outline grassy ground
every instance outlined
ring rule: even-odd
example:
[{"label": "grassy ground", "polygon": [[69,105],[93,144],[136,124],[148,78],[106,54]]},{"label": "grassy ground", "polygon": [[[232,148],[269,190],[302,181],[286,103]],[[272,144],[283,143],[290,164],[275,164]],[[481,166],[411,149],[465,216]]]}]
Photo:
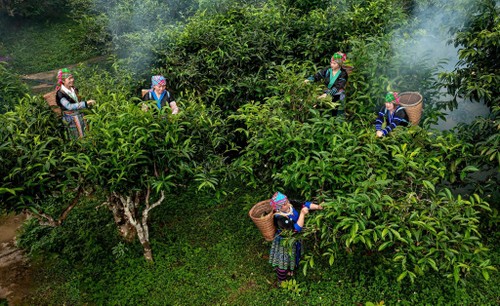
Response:
[{"label": "grassy ground", "polygon": [[[377,256],[368,256],[340,254],[332,267],[319,260],[306,276],[299,272],[295,277],[296,283],[289,283],[287,288],[274,287],[275,275],[267,261],[267,256],[270,243],[265,242],[247,214],[252,204],[263,198],[254,193],[235,196],[219,204],[211,203],[210,197],[201,197],[192,191],[181,196],[169,198],[166,203],[152,212],[151,233],[155,263],[150,265],[143,260],[141,248],[138,242],[126,245],[113,238],[114,226],[109,212],[104,209],[94,210],[95,203],[80,207],[64,226],[64,232],[52,233],[52,243],[58,244],[58,252],[50,262],[44,259],[34,279],[40,288],[25,300],[30,304],[51,304],[170,305],[280,305],[292,304],[311,305],[364,305],[368,302],[377,303],[383,301],[388,305],[497,305],[500,301],[500,276],[494,272],[489,282],[471,278],[466,286],[455,287],[452,281],[430,273],[413,284],[396,282],[397,274],[386,268]],[[99,224],[104,230],[99,233],[88,233]],[[497,248],[494,252],[495,265],[499,264],[500,255]]]},{"label": "grassy ground", "polygon": [[0,57],[6,58],[15,71],[20,74],[28,74],[55,69],[91,58],[97,54],[88,51],[81,43],[85,34],[75,23],[70,20],[53,20],[39,21],[5,18],[0,18]]}]

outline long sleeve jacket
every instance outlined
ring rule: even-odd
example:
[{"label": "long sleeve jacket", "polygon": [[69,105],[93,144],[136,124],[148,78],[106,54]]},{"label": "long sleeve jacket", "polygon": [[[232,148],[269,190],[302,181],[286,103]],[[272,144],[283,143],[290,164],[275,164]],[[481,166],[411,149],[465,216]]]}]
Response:
[{"label": "long sleeve jacket", "polygon": [[[375,126],[377,131],[382,131],[385,136],[394,130],[398,126],[408,126],[409,122],[407,114],[404,108],[405,107],[397,106],[395,110],[392,114],[384,105],[378,112],[378,116],[375,122]],[[382,128],[385,121],[386,125],[385,128]]]},{"label": "long sleeve jacket", "polygon": [[325,85],[328,89],[324,92],[332,96],[340,91],[344,90],[348,80],[348,76],[347,72],[344,68],[340,68],[340,74],[335,81],[332,87],[328,88],[330,81],[330,69],[331,68],[327,67],[315,74],[315,75],[308,78],[311,81],[323,81]]},{"label": "long sleeve jacket", "polygon": [[[302,226],[301,226],[297,223],[301,212],[297,211],[294,207],[291,207],[292,212],[289,214],[276,213],[274,216],[274,221],[279,233],[284,229],[289,229],[294,231],[295,232],[299,232],[302,230]],[[313,203],[308,201],[302,205],[310,209],[310,205]]]},{"label": "long sleeve jacket", "polygon": [[[82,101],[80,102],[76,101],[70,96],[61,89],[57,91],[56,96],[56,102],[59,107],[64,111],[73,111],[85,108],[89,107],[88,106],[86,101]],[[75,89],[75,92],[78,96],[78,91],[79,90]]]}]

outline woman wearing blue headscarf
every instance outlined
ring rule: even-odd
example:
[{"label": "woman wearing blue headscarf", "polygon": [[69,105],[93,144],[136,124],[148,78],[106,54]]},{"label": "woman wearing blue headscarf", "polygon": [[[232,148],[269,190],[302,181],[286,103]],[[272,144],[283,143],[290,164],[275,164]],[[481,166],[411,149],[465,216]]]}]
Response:
[{"label": "woman wearing blue headscarf", "polygon": [[[160,109],[168,105],[172,111],[172,114],[177,114],[179,111],[179,109],[172,94],[166,89],[166,80],[162,75],[152,76],[152,87],[142,98],[143,101],[147,101],[152,100],[156,101],[156,104],[159,110]],[[144,103],[143,110],[147,110],[147,107]]]},{"label": "woman wearing blue headscarf", "polygon": [[304,225],[305,217],[310,210],[320,210],[324,208],[320,205],[309,202],[305,202],[301,209],[300,214],[291,204],[287,197],[280,192],[276,192],[273,196],[270,201],[274,214],[274,221],[277,228],[277,231],[271,247],[269,261],[275,269],[279,284],[289,276],[293,275],[293,272],[298,266],[302,252],[302,244],[299,240],[295,241],[291,248],[284,246],[282,234],[284,230],[290,230],[296,233],[301,231]]}]

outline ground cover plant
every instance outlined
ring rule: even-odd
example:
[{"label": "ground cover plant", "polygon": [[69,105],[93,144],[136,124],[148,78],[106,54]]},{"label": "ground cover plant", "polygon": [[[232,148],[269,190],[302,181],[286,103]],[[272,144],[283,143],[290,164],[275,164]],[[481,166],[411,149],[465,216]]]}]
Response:
[{"label": "ground cover plant", "polygon": [[[86,114],[91,127],[87,138],[75,142],[65,141],[60,122],[39,97],[9,94],[8,101],[15,111],[1,114],[1,209],[8,211],[29,210],[36,217],[26,226],[20,244],[37,257],[46,274],[53,275],[53,282],[40,285],[42,291],[28,298],[32,303],[111,304],[211,304],[256,305],[273,303],[344,304],[498,304],[498,196],[497,103],[494,85],[474,93],[461,65],[449,74],[440,74],[440,59],[426,60],[426,53],[400,51],[392,44],[415,43],[412,30],[420,22],[411,19],[407,2],[379,0],[345,2],[327,5],[312,1],[269,1],[265,3],[239,3],[221,12],[207,10],[191,16],[184,26],[155,29],[151,34],[162,48],[152,48],[153,67],[143,74],[122,70],[124,61],[117,61],[108,71],[80,68],[75,72],[82,92],[98,101],[98,105]],[[266,260],[269,244],[264,242],[246,214],[253,204],[270,196],[277,189],[297,199],[323,201],[326,210],[310,214],[302,237],[308,249],[298,274],[278,291],[273,282],[275,277]],[[387,90],[412,90],[416,88],[424,95],[426,109],[420,125],[396,130],[389,138],[376,139],[373,128],[374,110]],[[355,70],[349,78],[346,118],[331,117],[331,102],[315,99],[322,87],[303,83],[306,77],[325,65],[333,50],[345,50]],[[440,107],[454,107],[454,101],[441,102],[440,79],[453,93],[488,99],[492,116],[446,133],[430,128],[443,114]],[[169,115],[168,110],[144,112],[138,107],[137,93],[152,73],[165,73],[183,111],[177,116]],[[457,30],[456,43],[466,49],[477,43],[474,32],[492,32],[480,37],[485,46],[494,45],[496,6],[487,1],[476,3],[495,8],[491,16],[470,11],[469,25]],[[484,58],[465,51],[463,61],[483,72],[485,84],[498,84]],[[480,170],[488,171],[486,181],[477,180],[473,175]],[[423,62],[417,66],[408,64],[410,57]],[[113,42],[126,44],[126,34]],[[418,10],[423,2],[417,2],[410,10]],[[125,227],[133,232],[130,236],[122,234]],[[391,18],[384,18],[390,8]],[[68,268],[77,261],[76,269]]]},{"label": "ground cover plant", "polygon": [[40,21],[28,20],[19,22],[2,16],[0,19],[1,36],[0,45],[0,57],[7,58],[9,64],[18,74],[27,74],[40,72],[55,69],[83,61],[95,56],[100,55],[100,46],[94,47],[85,40],[87,28],[86,26],[80,26],[73,20],[66,18],[51,20]]},{"label": "ground cover plant", "polygon": [[[60,303],[84,304],[89,301],[99,304],[161,304],[180,305],[203,304],[256,305],[272,303],[306,303],[313,305],[377,303],[383,301],[387,304],[475,304],[490,305],[495,303],[499,292],[498,286],[492,286],[498,279],[498,274],[493,275],[489,282],[477,277],[463,286],[454,287],[453,282],[443,281],[442,277],[432,271],[412,283],[399,284],[393,280],[399,274],[385,264],[374,254],[340,254],[331,267],[326,258],[317,260],[314,268],[305,276],[300,273],[296,276],[296,283],[280,290],[273,286],[275,276],[267,260],[269,244],[265,242],[246,214],[250,206],[268,195],[261,191],[248,189],[245,193],[239,192],[215,204],[212,195],[189,190],[166,199],[165,204],[158,207],[152,217],[151,240],[156,255],[154,265],[147,264],[142,257],[139,244],[123,244],[116,235],[112,240],[107,234],[91,229],[97,225],[106,231],[115,230],[105,208],[94,210],[99,201],[84,202],[67,221],[68,230],[54,229],[49,233],[42,233],[38,227],[31,223],[25,232],[39,249],[47,252],[56,247],[59,260],[45,263],[45,269],[41,279],[40,290],[27,299],[35,304]],[[78,249],[63,241],[80,240],[83,245]],[[46,275],[57,282],[47,284]],[[306,238],[306,247],[310,247],[313,241]],[[494,252],[494,261],[498,262],[498,253]],[[181,208],[178,203],[186,203]],[[77,270],[71,267],[76,264]]]},{"label": "ground cover plant", "polygon": [[1,87],[0,106],[0,113],[5,112],[14,108],[16,101],[24,95],[28,91],[28,87],[24,84],[16,73],[4,63],[0,63],[0,78],[1,82],[0,89]]}]

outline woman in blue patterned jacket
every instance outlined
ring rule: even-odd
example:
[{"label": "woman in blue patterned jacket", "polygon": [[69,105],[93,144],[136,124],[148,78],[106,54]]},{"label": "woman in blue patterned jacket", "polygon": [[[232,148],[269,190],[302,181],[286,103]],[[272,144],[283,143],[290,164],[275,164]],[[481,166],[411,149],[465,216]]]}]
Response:
[{"label": "woman in blue patterned jacket", "polygon": [[408,126],[409,120],[406,112],[404,107],[400,106],[399,98],[397,92],[388,92],[385,97],[385,105],[378,111],[378,116],[375,122],[376,134],[377,137],[381,137],[386,136],[391,132],[398,126]]},{"label": "woman in blue patterned jacket", "polygon": [[284,230],[290,230],[296,233],[301,231],[304,225],[305,217],[310,210],[320,210],[324,208],[321,205],[310,202],[305,202],[301,209],[300,214],[291,204],[287,197],[280,192],[276,192],[271,199],[270,202],[274,212],[274,221],[277,227],[277,231],[270,251],[269,261],[275,269],[279,284],[289,276],[293,275],[293,271],[298,267],[302,251],[302,245],[299,240],[295,241],[291,248],[284,245],[283,240],[284,239],[281,235]]}]

